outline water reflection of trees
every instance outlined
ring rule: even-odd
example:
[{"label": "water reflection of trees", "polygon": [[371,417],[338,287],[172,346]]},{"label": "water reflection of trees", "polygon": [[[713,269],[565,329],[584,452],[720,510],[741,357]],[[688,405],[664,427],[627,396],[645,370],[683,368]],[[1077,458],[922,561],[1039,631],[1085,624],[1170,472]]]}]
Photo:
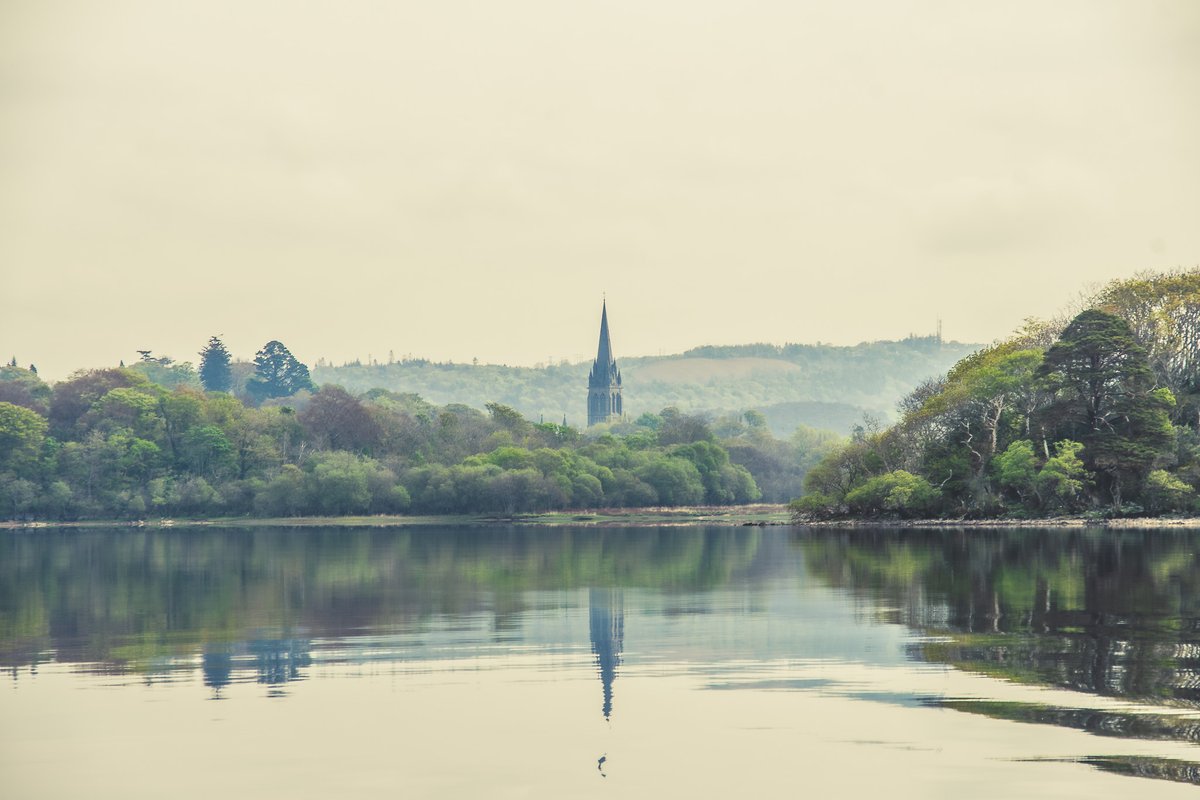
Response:
[{"label": "water reflection of trees", "polygon": [[535,601],[532,592],[596,587],[651,587],[666,591],[693,591],[722,585],[747,567],[758,548],[762,533],[743,529],[465,529],[423,529],[171,530],[46,531],[0,537],[0,665],[31,665],[51,650],[58,661],[98,663],[116,669],[142,669],[165,658],[199,656],[206,682],[219,690],[234,669],[253,663],[261,681],[271,684],[301,673],[306,657],[301,651],[271,654],[267,642],[286,649],[318,636],[350,635],[361,631],[420,632],[438,615],[490,615],[498,637]]},{"label": "water reflection of trees", "polygon": [[799,535],[808,568],[833,586],[865,590],[881,600],[889,619],[932,633],[952,635],[915,646],[920,657],[1012,679],[1039,682],[1108,695],[1164,699],[1200,705],[1200,566],[1193,535],[1163,531],[1123,532],[1023,529],[1008,531],[893,531],[807,531]]}]

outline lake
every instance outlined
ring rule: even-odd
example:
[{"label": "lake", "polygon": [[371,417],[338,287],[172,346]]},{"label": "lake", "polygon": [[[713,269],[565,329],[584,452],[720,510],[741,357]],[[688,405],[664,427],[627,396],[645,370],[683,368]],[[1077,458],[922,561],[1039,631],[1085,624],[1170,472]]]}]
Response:
[{"label": "lake", "polygon": [[607,528],[433,527],[372,529],[48,529],[0,532],[0,796],[16,798],[409,797],[976,797],[1192,797],[1200,780],[1200,569],[1195,533],[1162,531],[1014,530],[875,530],[732,527]]}]

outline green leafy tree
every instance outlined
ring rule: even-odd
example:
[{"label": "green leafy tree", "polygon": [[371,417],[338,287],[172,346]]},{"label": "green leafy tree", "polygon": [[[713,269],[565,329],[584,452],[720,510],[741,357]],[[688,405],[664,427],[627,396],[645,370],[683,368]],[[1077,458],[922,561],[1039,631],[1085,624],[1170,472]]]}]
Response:
[{"label": "green leafy tree", "polygon": [[1170,389],[1179,402],[1172,415],[1175,422],[1200,429],[1200,268],[1161,274],[1146,273],[1129,280],[1114,281],[1101,290],[1094,301],[1097,306],[1126,320],[1139,343],[1146,351],[1158,385]]},{"label": "green leafy tree", "polygon": [[1044,417],[1049,428],[1083,444],[1085,466],[1103,476],[1115,508],[1121,506],[1123,487],[1132,483],[1166,453],[1174,441],[1168,413],[1174,402],[1168,390],[1154,391],[1154,377],[1144,348],[1136,340],[1127,322],[1114,315],[1091,308],[1076,316],[1048,352],[1037,374],[1044,379],[1052,398]]},{"label": "green leafy tree", "polygon": [[1082,443],[1069,440],[1063,440],[1055,443],[1054,455],[1046,460],[1036,477],[1036,486],[1039,496],[1056,508],[1070,510],[1077,507],[1090,476],[1079,454],[1085,447]]},{"label": "green leafy tree", "polygon": [[231,357],[222,340],[216,336],[212,336],[207,345],[199,354],[201,358],[199,376],[202,385],[205,390],[211,392],[229,392],[233,386],[233,374],[231,368]]},{"label": "green leafy tree", "polygon": [[258,401],[269,398],[289,397],[302,390],[310,390],[314,389],[307,367],[296,359],[288,349],[280,341],[270,341],[257,353],[254,361],[255,367],[255,376],[247,383],[247,392]]},{"label": "green leafy tree", "polygon": [[1001,453],[997,455],[993,463],[999,484],[1004,488],[1014,491],[1022,502],[1027,503],[1033,500],[1035,505],[1040,506],[1041,502],[1037,481],[1038,467],[1033,442],[1029,440],[1019,440],[1013,442]]},{"label": "green leafy tree", "polygon": [[1146,479],[1143,494],[1147,510],[1153,513],[1174,512],[1186,509],[1194,496],[1194,491],[1191,486],[1164,470],[1160,469],[1150,472]]},{"label": "green leafy tree", "polygon": [[151,382],[167,389],[173,389],[179,387],[198,387],[199,381],[197,374],[190,362],[177,362],[167,356],[153,357],[150,351],[139,351],[142,357],[140,361],[132,365],[129,370],[144,376]]},{"label": "green leafy tree", "polygon": [[333,515],[366,513],[371,500],[370,479],[373,463],[346,452],[321,453],[314,461],[311,476],[312,494],[322,512]]},{"label": "green leafy tree", "polygon": [[150,382],[144,377],[128,369],[102,369],[76,372],[65,381],[55,384],[48,414],[48,420],[53,434],[60,439],[70,439],[80,433],[76,426],[81,418],[90,410],[96,401],[115,388],[148,387]]},{"label": "green leafy tree", "polygon": [[182,439],[180,454],[189,471],[202,477],[213,479],[235,469],[235,450],[220,426],[209,424],[196,426],[189,429]]},{"label": "green leafy tree", "polygon": [[705,497],[705,489],[701,475],[695,465],[685,459],[666,456],[659,456],[634,472],[639,479],[653,488],[657,495],[658,501],[664,505],[696,505],[702,503]]},{"label": "green leafy tree", "polygon": [[33,410],[44,416],[48,412],[51,395],[51,388],[37,377],[37,372],[10,365],[0,368],[0,401],[7,402]]},{"label": "green leafy tree", "polygon": [[956,495],[963,495],[963,503],[972,510],[987,509],[995,500],[990,478],[992,460],[1001,447],[1002,428],[1029,403],[1033,375],[1043,359],[1040,350],[1022,348],[1017,342],[1009,341],[982,350],[960,361],[940,384],[931,386],[928,396],[908,411],[902,430],[918,431],[952,445],[953,449],[969,455],[970,473],[952,484],[950,491]]},{"label": "green leafy tree", "polygon": [[46,420],[32,410],[6,402],[0,402],[0,472],[9,470],[19,476],[30,477],[34,475],[40,450],[48,427]]},{"label": "green leafy tree", "polygon": [[923,478],[903,470],[896,470],[873,478],[847,494],[845,500],[850,509],[855,512],[868,515],[893,515],[903,517],[927,516],[934,513],[941,496],[940,491]]},{"label": "green leafy tree", "polygon": [[297,516],[306,512],[308,508],[308,496],[306,486],[306,476],[300,468],[293,464],[285,464],[275,476],[265,484],[255,498],[255,509],[257,513],[267,516]]}]

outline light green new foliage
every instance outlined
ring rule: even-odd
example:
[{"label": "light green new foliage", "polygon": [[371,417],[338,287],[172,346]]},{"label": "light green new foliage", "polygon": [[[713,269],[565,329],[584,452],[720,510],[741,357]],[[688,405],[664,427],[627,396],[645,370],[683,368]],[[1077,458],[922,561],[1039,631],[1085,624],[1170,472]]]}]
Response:
[{"label": "light green new foliage", "polygon": [[1079,456],[1084,447],[1081,443],[1069,440],[1063,440],[1055,443],[1055,455],[1048,459],[1037,476],[1037,484],[1040,491],[1047,500],[1063,506],[1070,506],[1079,498],[1089,474]]},{"label": "light green new foliage", "polygon": [[312,471],[314,493],[322,510],[330,514],[365,513],[371,498],[369,483],[369,466],[364,460],[349,453],[335,451],[321,454]]},{"label": "light green new foliage", "polygon": [[1036,492],[1037,464],[1033,443],[1028,440],[1018,440],[1009,445],[1007,449],[996,457],[994,464],[999,482],[1002,487],[1011,488],[1024,498],[1028,494]]},{"label": "light green new foliage", "polygon": [[1184,510],[1191,501],[1194,491],[1191,487],[1165,470],[1160,469],[1150,472],[1147,477],[1143,489],[1143,496],[1150,511],[1155,512],[1167,512]]},{"label": "light green new foliage", "polygon": [[862,513],[875,513],[886,512],[903,516],[917,516],[932,513],[942,494],[925,479],[903,470],[896,470],[873,478],[847,494],[844,500],[851,510]]},{"label": "light green new foliage", "polygon": [[33,469],[48,426],[46,420],[34,411],[5,402],[0,402],[0,471],[11,470],[22,474]]},{"label": "light green new foliage", "polygon": [[1089,476],[1079,455],[1083,448],[1082,443],[1066,440],[1055,443],[1055,455],[1047,459],[1040,469],[1034,443],[1028,440],[1017,440],[994,460],[995,474],[1001,486],[1016,492],[1029,511],[1046,504],[1056,508],[1068,508],[1078,500]]}]

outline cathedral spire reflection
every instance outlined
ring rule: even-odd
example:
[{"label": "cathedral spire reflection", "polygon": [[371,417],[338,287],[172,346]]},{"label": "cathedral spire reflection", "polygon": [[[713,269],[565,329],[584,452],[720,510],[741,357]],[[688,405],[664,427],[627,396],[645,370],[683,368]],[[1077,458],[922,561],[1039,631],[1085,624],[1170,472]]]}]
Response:
[{"label": "cathedral spire reflection", "polygon": [[624,613],[623,608],[623,591],[615,589],[601,589],[591,588],[589,592],[589,621],[591,645],[603,686],[603,715],[607,721],[611,716],[613,703],[613,686],[620,660],[623,642]]}]

